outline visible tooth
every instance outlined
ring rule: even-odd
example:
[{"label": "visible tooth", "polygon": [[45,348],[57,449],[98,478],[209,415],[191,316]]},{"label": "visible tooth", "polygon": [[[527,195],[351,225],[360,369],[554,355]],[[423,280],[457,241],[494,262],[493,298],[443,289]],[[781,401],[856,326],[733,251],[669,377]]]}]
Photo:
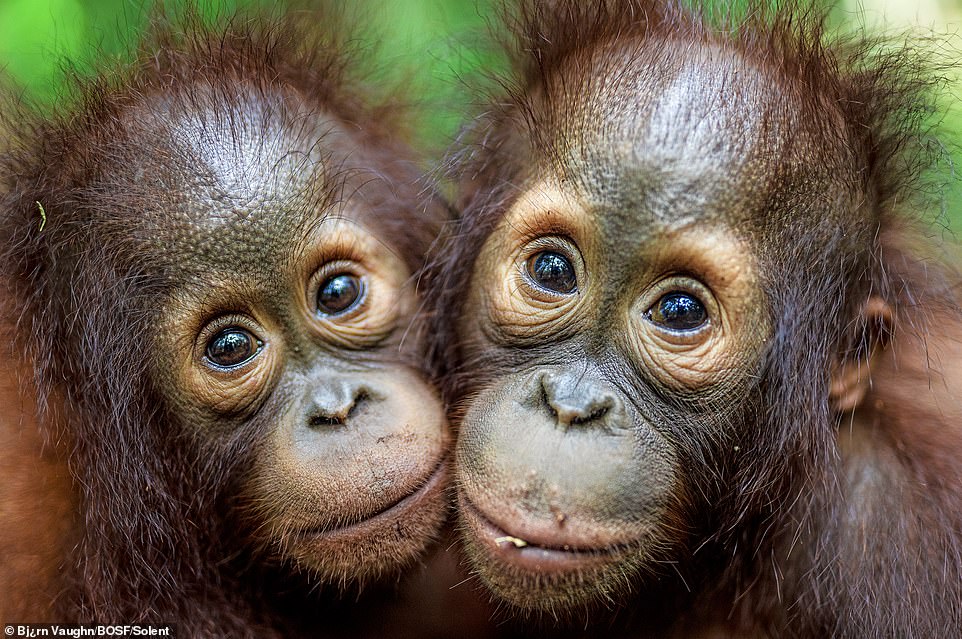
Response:
[{"label": "visible tooth", "polygon": [[526,547],[529,543],[522,539],[512,536],[503,536],[495,539],[494,541],[497,545],[501,545],[505,543],[509,543],[513,545],[518,548]]}]

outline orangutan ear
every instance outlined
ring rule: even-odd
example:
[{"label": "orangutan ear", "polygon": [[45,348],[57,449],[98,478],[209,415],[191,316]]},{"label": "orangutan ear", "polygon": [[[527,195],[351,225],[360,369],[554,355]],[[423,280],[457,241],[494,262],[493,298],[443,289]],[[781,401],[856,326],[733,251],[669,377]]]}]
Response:
[{"label": "orangutan ear", "polygon": [[888,345],[891,338],[893,327],[893,313],[889,304],[876,295],[867,299],[855,324],[861,328],[860,343],[853,357],[839,358],[833,367],[830,383],[829,399],[832,410],[839,413],[852,411],[859,407],[871,385],[871,363],[874,356]]}]

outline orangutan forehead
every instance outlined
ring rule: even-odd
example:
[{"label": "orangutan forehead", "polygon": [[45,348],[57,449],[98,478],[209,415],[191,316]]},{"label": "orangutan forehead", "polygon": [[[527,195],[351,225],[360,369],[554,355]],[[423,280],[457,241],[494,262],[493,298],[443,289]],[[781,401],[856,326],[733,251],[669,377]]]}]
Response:
[{"label": "orangutan forehead", "polygon": [[280,96],[261,96],[250,95],[236,98],[228,105],[215,102],[201,104],[202,108],[183,108],[175,104],[168,110],[151,112],[146,123],[156,135],[156,146],[169,152],[170,164],[164,167],[162,157],[156,168],[161,175],[169,169],[182,188],[192,194],[195,201],[215,204],[190,211],[179,211],[190,216],[195,222],[216,224],[228,221],[223,215],[233,211],[245,218],[248,210],[300,200],[311,200],[334,186],[340,172],[337,149],[348,146],[343,129],[338,122],[326,114]]},{"label": "orangutan forehead", "polygon": [[[219,262],[236,266],[246,263],[261,268],[305,241],[319,223],[330,216],[351,216],[355,205],[346,197],[355,191],[344,184],[361,179],[343,167],[344,149],[351,146],[346,130],[333,117],[284,95],[257,95],[240,89],[231,97],[197,94],[185,98],[176,94],[131,110],[118,131],[124,143],[100,149],[112,160],[89,191],[99,214],[118,224],[147,251],[163,259],[186,260],[206,269]],[[125,193],[123,203],[110,193]]]},{"label": "orangutan forehead", "polygon": [[[552,94],[549,104],[564,105],[564,114],[552,114],[561,126],[558,141],[571,155],[596,154],[610,156],[611,163],[619,165],[647,162],[657,166],[678,163],[691,167],[723,166],[730,170],[764,145],[775,143],[784,127],[797,117],[772,88],[772,78],[764,71],[754,68],[737,52],[720,47],[674,51],[667,45],[626,45],[596,55],[589,65],[577,65],[581,77],[573,82],[566,80],[548,88],[549,92],[557,91],[560,86],[577,88],[563,99]],[[612,55],[617,62],[618,73],[611,73]]]},{"label": "orangutan forehead", "polygon": [[809,105],[794,101],[788,81],[730,46],[679,47],[662,42],[611,44],[587,61],[558,70],[568,78],[546,78],[541,112],[557,131],[547,143],[548,174],[571,185],[597,203],[632,209],[637,217],[639,209],[668,215],[671,225],[683,222],[672,217],[672,211],[716,208],[722,203],[734,211],[761,197],[780,174],[824,169],[839,162],[840,154],[813,128]]}]

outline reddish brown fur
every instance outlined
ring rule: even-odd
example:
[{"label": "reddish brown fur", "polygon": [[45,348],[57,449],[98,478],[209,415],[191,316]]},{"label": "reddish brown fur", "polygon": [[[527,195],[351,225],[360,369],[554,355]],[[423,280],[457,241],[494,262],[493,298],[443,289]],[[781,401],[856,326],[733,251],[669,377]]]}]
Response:
[{"label": "reddish brown fur", "polygon": [[0,380],[0,403],[4,408],[0,415],[0,464],[4,468],[5,480],[0,483],[0,539],[4,540],[0,552],[0,582],[8,585],[7,594],[0,599],[0,618],[7,620],[48,619],[53,616],[53,605],[63,588],[61,575],[68,567],[64,564],[71,546],[77,542],[75,531],[77,496],[67,465],[66,443],[54,433],[48,436],[36,425],[36,401],[30,392],[29,367],[19,365],[19,355],[9,347],[14,343],[14,331],[9,327],[2,327],[0,338],[5,350],[2,359],[5,363]]},{"label": "reddish brown fur", "polygon": [[[745,399],[748,430],[719,451],[706,445],[686,468],[686,480],[711,495],[690,520],[691,536],[679,528],[676,561],[659,576],[634,581],[624,613],[642,636],[784,636],[817,637],[949,636],[962,626],[962,370],[959,365],[962,331],[958,297],[962,280],[954,268],[943,265],[925,237],[930,203],[921,188],[929,158],[925,144],[932,92],[943,81],[930,57],[908,45],[884,48],[875,39],[828,38],[822,14],[791,2],[774,11],[765,3],[751,3],[743,17],[712,18],[672,1],[615,0],[592,3],[563,0],[523,3],[511,16],[516,69],[472,131],[456,165],[461,181],[462,222],[438,263],[437,359],[447,365],[446,389],[457,421],[479,392],[491,386],[508,367],[518,367],[523,355],[473,351],[457,333],[460,319],[477,311],[462,304],[478,251],[503,215],[539,171],[574,183],[592,178],[590,148],[572,170],[558,150],[575,149],[600,112],[631,108],[602,103],[588,82],[607,72],[611,79],[640,72],[612,53],[620,45],[652,41],[669,50],[716,46],[737,52],[772,75],[805,117],[796,139],[809,137],[844,158],[841,165],[794,176],[793,153],[809,160],[794,136],[784,143],[784,178],[769,186],[772,211],[785,204],[778,194],[804,192],[806,184],[843,180],[852,200],[830,219],[806,220],[803,209],[788,209],[788,223],[760,211],[753,220],[754,252],[762,263],[776,326],[755,399]],[[831,414],[828,374],[835,362],[871,362],[871,388],[855,414]],[[874,295],[894,312],[893,332],[882,341],[859,310]]]}]

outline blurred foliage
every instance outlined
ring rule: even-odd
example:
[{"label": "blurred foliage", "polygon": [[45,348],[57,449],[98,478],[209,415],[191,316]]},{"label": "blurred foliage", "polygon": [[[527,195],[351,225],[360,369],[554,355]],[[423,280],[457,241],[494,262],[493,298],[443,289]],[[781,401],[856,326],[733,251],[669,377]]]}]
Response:
[{"label": "blurred foliage", "polygon": [[[502,61],[502,55],[488,40],[488,26],[496,21],[496,0],[343,0],[371,31],[360,35],[378,44],[373,49],[391,81],[408,85],[426,114],[421,133],[424,140],[437,150],[449,144],[471,105],[464,83]],[[102,56],[125,58],[148,19],[153,2],[144,0],[0,0],[0,64],[23,89],[26,96],[44,103],[54,102],[59,94],[66,60],[72,68],[85,71]],[[962,0],[839,0],[832,16],[835,26],[843,30],[867,25],[869,29],[902,30],[920,42],[933,33],[944,43],[946,34],[955,34],[951,42],[957,60],[962,50],[958,33],[962,26]],[[944,121],[939,140],[952,150],[940,168],[947,179],[945,206],[951,226],[962,231],[962,182],[953,178],[953,159],[962,172],[962,69],[958,70],[936,118]],[[278,4],[262,0],[237,0],[202,3],[206,16],[228,13],[239,6]],[[742,0],[706,0],[719,7],[737,5]],[[167,5],[179,6],[180,0],[166,0]]]},{"label": "blurred foliage", "polygon": [[[371,47],[393,82],[415,85],[414,95],[431,115],[425,136],[439,146],[447,143],[460,124],[467,93],[459,80],[492,63],[481,52],[481,42],[486,32],[485,26],[492,13],[493,0],[344,0],[347,16],[368,28],[359,35],[376,46]],[[185,3],[179,0],[0,0],[0,65],[25,91],[26,95],[46,103],[54,102],[59,94],[66,65],[84,72],[103,57],[123,59],[129,55],[157,3],[175,9]],[[283,3],[264,0],[197,0],[197,5],[207,18],[230,14],[239,7],[261,6],[272,7]],[[309,0],[296,0],[290,4],[311,6]]]}]

